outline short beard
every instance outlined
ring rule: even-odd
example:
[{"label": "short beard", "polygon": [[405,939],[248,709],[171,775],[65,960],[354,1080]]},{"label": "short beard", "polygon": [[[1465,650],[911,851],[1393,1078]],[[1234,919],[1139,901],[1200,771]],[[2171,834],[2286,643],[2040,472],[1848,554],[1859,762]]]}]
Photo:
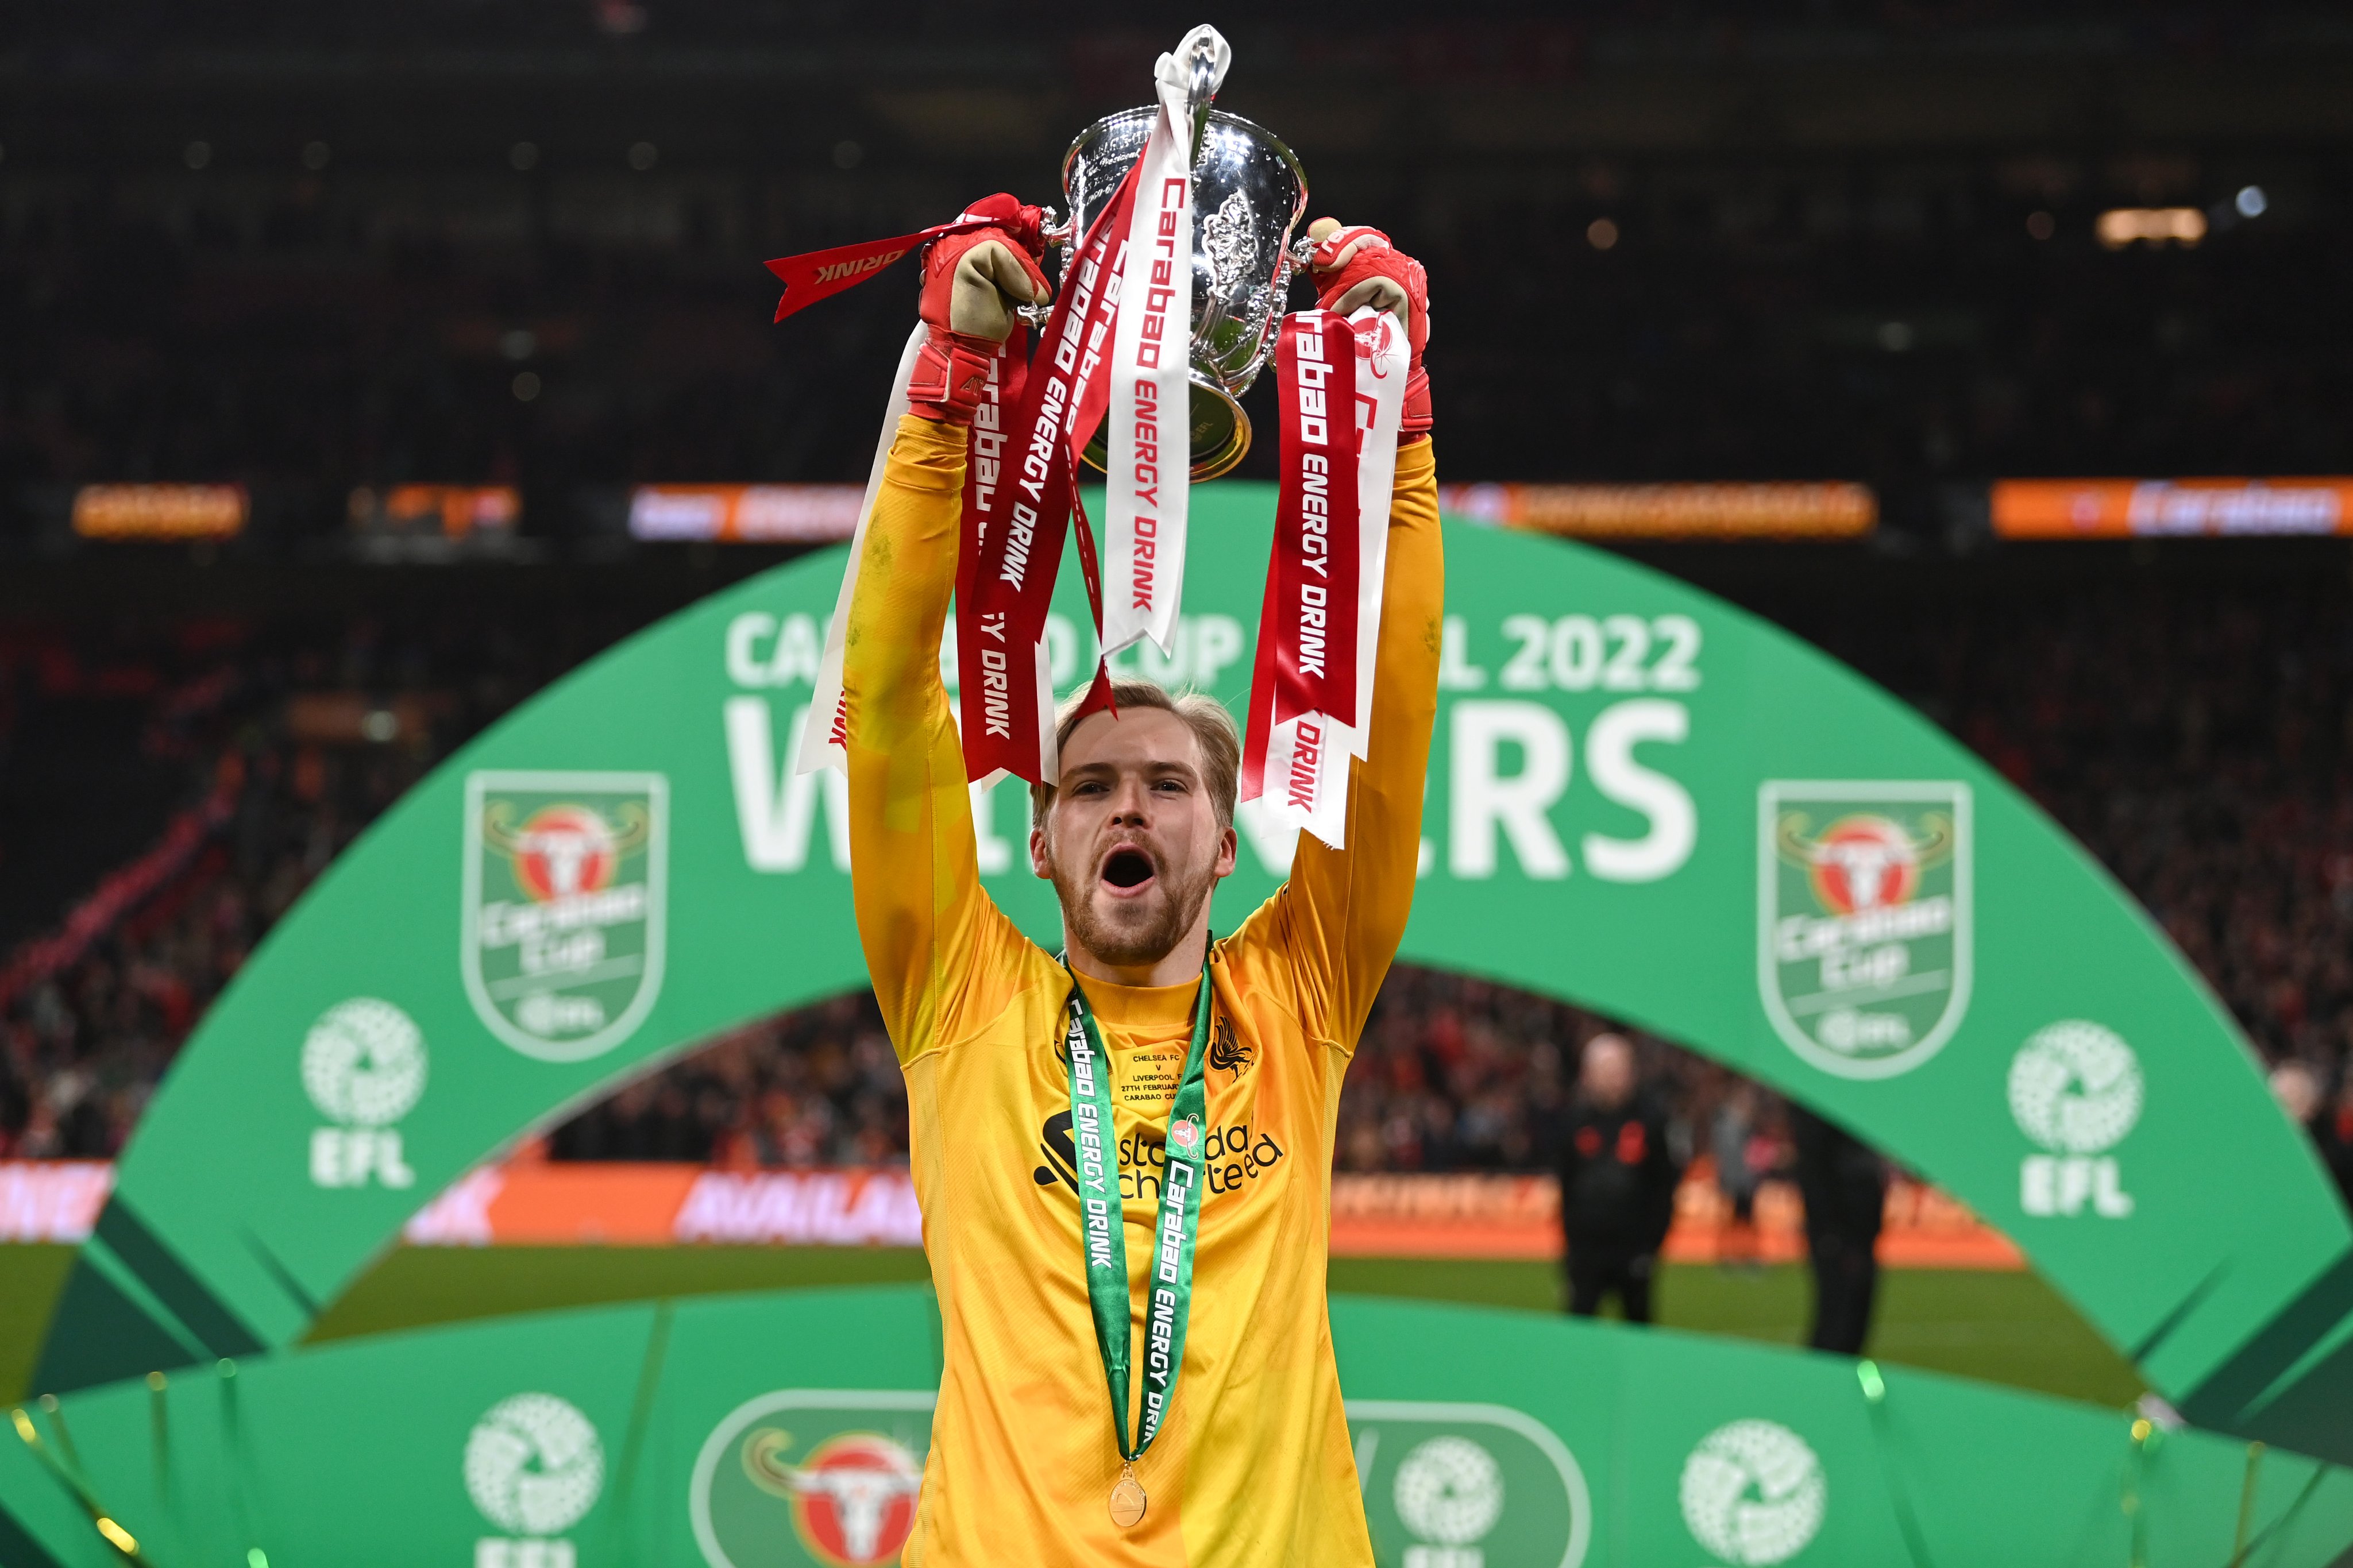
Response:
[{"label": "short beard", "polygon": [[1097,878],[1069,872],[1057,858],[1052,861],[1053,882],[1060,901],[1068,938],[1103,963],[1118,967],[1137,967],[1156,963],[1168,956],[1189,932],[1214,888],[1215,877],[1207,867],[1190,882],[1175,882],[1166,868],[1158,872],[1164,897],[1154,916],[1139,929],[1117,931],[1099,920],[1091,901]]}]

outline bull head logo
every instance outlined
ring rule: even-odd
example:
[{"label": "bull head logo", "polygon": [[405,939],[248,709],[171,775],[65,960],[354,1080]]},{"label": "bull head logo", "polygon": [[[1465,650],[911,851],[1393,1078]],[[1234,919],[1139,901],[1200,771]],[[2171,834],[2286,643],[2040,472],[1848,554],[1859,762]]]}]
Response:
[{"label": "bull head logo", "polygon": [[910,1531],[922,1474],[904,1447],[873,1433],[847,1433],[818,1444],[804,1465],[793,1466],[784,1457],[795,1444],[790,1433],[765,1426],[751,1432],[740,1452],[746,1475],[757,1488],[791,1503],[796,1528],[826,1561],[860,1564],[881,1563],[893,1559]]},{"label": "bull head logo", "polygon": [[1812,819],[1804,812],[1787,812],[1778,816],[1775,847],[1785,862],[1808,869],[1814,892],[1823,908],[1841,916],[1906,903],[1917,889],[1922,871],[1951,857],[1956,840],[1953,820],[1947,814],[1923,813],[1917,838],[1892,817],[1873,813],[1857,813],[1836,819],[1811,839],[1806,836]]},{"label": "bull head logo", "polygon": [[641,849],[648,840],[650,821],[645,806],[630,801],[617,807],[618,830],[594,808],[571,803],[543,806],[517,827],[512,805],[496,801],[487,807],[482,817],[482,843],[510,858],[519,887],[538,903],[598,891],[610,885],[622,858]]}]

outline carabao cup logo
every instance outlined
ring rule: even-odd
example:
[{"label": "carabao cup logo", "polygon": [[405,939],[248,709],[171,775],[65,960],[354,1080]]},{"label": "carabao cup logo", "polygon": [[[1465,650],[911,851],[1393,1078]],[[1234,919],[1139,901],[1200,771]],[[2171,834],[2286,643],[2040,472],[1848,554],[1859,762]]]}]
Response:
[{"label": "carabao cup logo", "polygon": [[1538,1568],[1578,1568],[1590,1540],[1592,1503],[1577,1461],[1556,1434],[1525,1412],[1493,1405],[1351,1400],[1345,1409],[1377,1561],[1411,1568],[1497,1568],[1509,1563]]},{"label": "carabao cup logo", "polygon": [[1679,1487],[1680,1510],[1694,1538],[1715,1557],[1741,1568],[1782,1563],[1803,1550],[1820,1530],[1827,1511],[1827,1483],[1818,1457],[1802,1437],[1786,1426],[1764,1419],[1743,1419],[1724,1425],[1704,1437],[1685,1462]]},{"label": "carabao cup logo", "polygon": [[875,1568],[897,1563],[913,1527],[934,1394],[917,1391],[782,1390],[750,1400],[723,1419],[703,1444],[690,1481],[690,1518],[702,1555],[712,1568],[777,1568],[807,1563],[828,1568]]},{"label": "carabao cup logo", "polygon": [[485,1026],[513,1049],[547,1061],[576,1061],[600,1055],[629,1037],[658,998],[662,978],[666,921],[667,780],[659,773],[480,772],[468,776],[465,805],[463,971],[468,994]]},{"label": "carabao cup logo", "polygon": [[1935,1054],[1957,1029],[1968,1007],[1972,965],[1970,793],[1959,782],[1767,782],[1760,787],[1758,972],[1761,1000],[1778,1035],[1799,1055],[1827,1072],[1855,1079],[1884,1078],[1910,1070]]},{"label": "carabao cup logo", "polygon": [[464,1479],[470,1496],[485,1519],[511,1534],[530,1537],[556,1536],[574,1526],[594,1505],[601,1490],[605,1470],[604,1453],[594,1426],[581,1411],[562,1397],[526,1392],[499,1402],[478,1421],[469,1437],[464,1455]]}]

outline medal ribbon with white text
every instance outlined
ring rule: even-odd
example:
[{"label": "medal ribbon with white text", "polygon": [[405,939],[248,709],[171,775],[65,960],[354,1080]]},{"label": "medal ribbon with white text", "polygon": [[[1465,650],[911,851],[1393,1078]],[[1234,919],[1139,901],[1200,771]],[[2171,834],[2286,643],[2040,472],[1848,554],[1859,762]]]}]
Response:
[{"label": "medal ribbon with white text", "polygon": [[1204,963],[1192,1037],[1166,1134],[1166,1166],[1157,1210],[1153,1263],[1147,1279],[1142,1404],[1132,1446],[1129,1440],[1132,1310],[1116,1157],[1108,1055],[1074,975],[1068,1005],[1067,1052],[1072,1134],[1076,1159],[1084,1277],[1112,1407],[1115,1439],[1123,1460],[1139,1459],[1151,1444],[1170,1409],[1181,1366],[1190,1304],[1196,1244],[1206,1172],[1206,1049],[1213,1005],[1210,971]]}]

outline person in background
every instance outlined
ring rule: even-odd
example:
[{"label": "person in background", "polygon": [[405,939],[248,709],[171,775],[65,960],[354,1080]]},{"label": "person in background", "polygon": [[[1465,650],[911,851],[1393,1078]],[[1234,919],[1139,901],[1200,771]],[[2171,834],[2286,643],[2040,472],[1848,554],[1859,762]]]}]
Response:
[{"label": "person in background", "polygon": [[1792,1102],[1788,1108],[1797,1179],[1803,1203],[1805,1229],[1816,1289],[1814,1318],[1809,1342],[1814,1349],[1860,1355],[1868,1336],[1878,1274],[1875,1248],[1883,1216],[1886,1172],[1879,1154],[1837,1125]]},{"label": "person in background", "polygon": [[2334,1104],[2324,1104],[2320,1077],[2309,1064],[2292,1058],[2280,1063],[2269,1075],[2269,1087],[2286,1116],[2309,1136],[2320,1159],[2348,1205],[2353,1205],[2353,1073],[2345,1074]]},{"label": "person in background", "polygon": [[1728,1207],[1716,1241],[1719,1266],[1739,1266],[1753,1269],[1757,1262],[1758,1240],[1755,1226],[1755,1201],[1764,1173],[1757,1159],[1765,1142],[1758,1122],[1757,1092],[1752,1084],[1736,1083],[1717,1108],[1710,1126],[1710,1148],[1717,1184]]},{"label": "person in background", "polygon": [[2344,1200],[2353,1207],[2353,1070],[2341,1070],[2338,1089],[2334,1104],[2324,1110],[2310,1125],[2323,1158]]},{"label": "person in background", "polygon": [[1674,1194],[1681,1172],[1671,1147],[1665,1115],[1639,1084],[1634,1049],[1625,1037],[1605,1032],[1587,1042],[1581,1058],[1577,1100],[1571,1110],[1560,1156],[1560,1189],[1571,1313],[1596,1316],[1606,1296],[1616,1295],[1628,1322],[1651,1322],[1657,1257],[1672,1219]]}]

